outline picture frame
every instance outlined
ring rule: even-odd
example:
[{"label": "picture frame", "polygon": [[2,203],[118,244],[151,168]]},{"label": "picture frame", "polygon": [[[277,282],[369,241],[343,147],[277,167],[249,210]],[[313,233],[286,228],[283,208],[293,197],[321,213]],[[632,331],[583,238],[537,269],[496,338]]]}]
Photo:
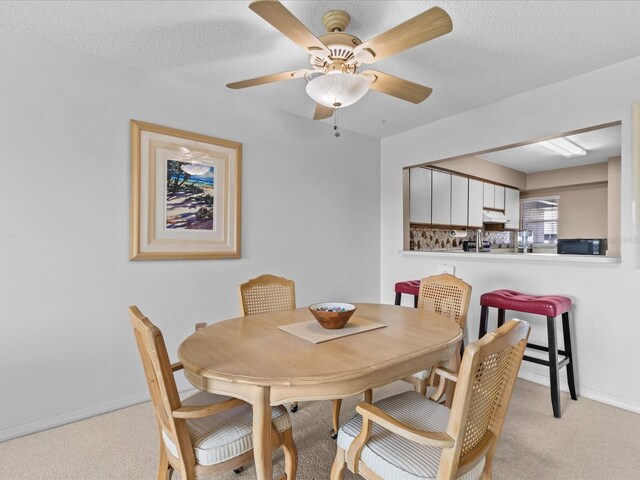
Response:
[{"label": "picture frame", "polygon": [[203,259],[240,258],[241,167],[242,147],[241,143],[138,121],[130,120],[131,152],[130,260]]}]

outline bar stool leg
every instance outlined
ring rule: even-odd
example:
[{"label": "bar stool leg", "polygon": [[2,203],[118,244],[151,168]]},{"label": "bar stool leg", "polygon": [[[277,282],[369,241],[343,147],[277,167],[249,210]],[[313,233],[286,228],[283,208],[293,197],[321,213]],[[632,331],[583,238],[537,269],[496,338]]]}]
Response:
[{"label": "bar stool leg", "polygon": [[498,309],[498,315],[497,326],[498,328],[504,325],[505,319],[505,310],[503,309]]},{"label": "bar stool leg", "polygon": [[418,295],[414,296],[414,308],[418,308],[418,296],[416,296]]},{"label": "bar stool leg", "polygon": [[571,334],[571,329],[569,317],[569,312],[562,313],[564,347],[565,355],[570,359],[566,366],[567,372],[567,379],[571,398],[577,401],[577,397],[575,384],[573,364],[573,338]]},{"label": "bar stool leg", "polygon": [[481,312],[479,330],[479,334],[478,338],[480,339],[487,333],[488,311],[488,307],[486,306],[482,306],[481,308]]},{"label": "bar stool leg", "polygon": [[401,303],[401,294],[400,292],[396,292],[395,297],[395,305],[400,305]]},{"label": "bar stool leg", "polygon": [[558,354],[556,336],[556,326],[555,317],[547,316],[548,341],[549,355],[550,384],[551,398],[554,416],[557,418],[561,418],[559,381]]}]

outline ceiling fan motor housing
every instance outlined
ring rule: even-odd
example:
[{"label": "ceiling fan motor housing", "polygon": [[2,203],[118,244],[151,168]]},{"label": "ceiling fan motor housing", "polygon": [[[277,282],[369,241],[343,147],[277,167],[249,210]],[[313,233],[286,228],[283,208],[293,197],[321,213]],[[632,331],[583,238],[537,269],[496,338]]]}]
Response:
[{"label": "ceiling fan motor housing", "polygon": [[354,57],[354,49],[362,43],[358,38],[352,35],[340,32],[328,33],[319,37],[320,41],[327,46],[330,51],[329,56],[319,55],[310,55],[310,63],[314,68],[321,69],[334,62],[344,63],[350,60]]}]

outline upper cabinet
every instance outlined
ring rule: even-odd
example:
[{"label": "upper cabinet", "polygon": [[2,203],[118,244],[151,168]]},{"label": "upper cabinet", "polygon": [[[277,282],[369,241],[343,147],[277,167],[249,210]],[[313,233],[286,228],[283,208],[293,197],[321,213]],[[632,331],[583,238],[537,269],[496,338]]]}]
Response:
[{"label": "upper cabinet", "polygon": [[482,181],[470,178],[468,181],[468,221],[467,223],[469,227],[479,228],[483,228],[483,208],[484,188],[484,184]]},{"label": "upper cabinet", "polygon": [[487,182],[483,182],[483,207],[486,208],[500,210],[504,210],[505,206],[505,187],[503,186]]},{"label": "upper cabinet", "polygon": [[484,182],[484,194],[483,207],[486,208],[491,208],[491,209],[495,208],[495,185],[491,183]]},{"label": "upper cabinet", "polygon": [[504,208],[507,221],[505,224],[505,229],[520,230],[520,192],[516,189],[507,187],[505,190],[505,203]]},{"label": "upper cabinet", "polygon": [[416,167],[410,169],[409,183],[410,197],[409,202],[410,206],[409,211],[410,223],[415,223],[432,224],[432,218],[431,214],[432,208],[432,170],[429,169]]},{"label": "upper cabinet", "polygon": [[451,220],[450,224],[454,226],[467,226],[468,222],[468,202],[469,178],[457,175],[451,175]]},{"label": "upper cabinet", "polygon": [[498,185],[478,179],[430,168],[414,167],[409,170],[409,223],[460,228],[483,228],[483,209],[504,210],[509,221],[504,225],[504,229],[518,229],[520,212],[519,201],[519,190],[512,188]]},{"label": "upper cabinet", "polygon": [[452,174],[434,170],[432,173],[432,223],[438,225],[451,225],[451,180]]},{"label": "upper cabinet", "polygon": [[504,210],[505,206],[505,187],[503,186],[495,185],[494,190],[494,209]]}]

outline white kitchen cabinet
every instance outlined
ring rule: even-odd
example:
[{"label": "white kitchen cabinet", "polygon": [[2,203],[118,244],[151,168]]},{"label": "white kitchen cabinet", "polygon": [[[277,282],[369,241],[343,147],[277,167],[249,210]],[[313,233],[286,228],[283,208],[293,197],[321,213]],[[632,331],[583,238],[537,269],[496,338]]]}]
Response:
[{"label": "white kitchen cabinet", "polygon": [[418,167],[410,169],[409,178],[409,189],[410,193],[409,204],[409,219],[410,223],[432,224],[432,218],[431,212],[432,208],[432,170]]},{"label": "white kitchen cabinet", "polygon": [[451,175],[451,225],[466,227],[468,222],[468,178],[456,175]]},{"label": "white kitchen cabinet", "polygon": [[481,228],[483,227],[483,209],[484,185],[482,181],[470,178],[468,186],[468,227]]},{"label": "white kitchen cabinet", "polygon": [[438,225],[451,225],[451,174],[434,170],[432,173],[432,223]]},{"label": "white kitchen cabinet", "polygon": [[484,182],[484,197],[483,204],[484,208],[495,208],[495,185],[491,183]]},{"label": "white kitchen cabinet", "polygon": [[494,208],[496,209],[503,210],[505,207],[505,186],[494,185]]},{"label": "white kitchen cabinet", "polygon": [[505,190],[505,214],[507,221],[505,224],[505,229],[520,230],[520,195],[518,190],[507,187]]}]

